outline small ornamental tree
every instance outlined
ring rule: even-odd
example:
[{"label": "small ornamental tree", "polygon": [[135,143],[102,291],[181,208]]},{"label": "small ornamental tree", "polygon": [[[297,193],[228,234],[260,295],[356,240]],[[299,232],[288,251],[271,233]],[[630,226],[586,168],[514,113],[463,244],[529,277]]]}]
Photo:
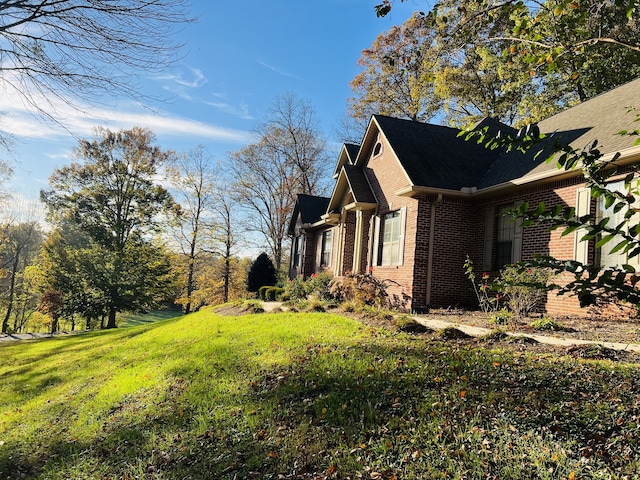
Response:
[{"label": "small ornamental tree", "polygon": [[252,264],[249,271],[247,279],[247,290],[250,292],[258,292],[259,288],[263,286],[275,286],[277,279],[277,273],[272,261],[267,254],[263,252],[256,259]]}]

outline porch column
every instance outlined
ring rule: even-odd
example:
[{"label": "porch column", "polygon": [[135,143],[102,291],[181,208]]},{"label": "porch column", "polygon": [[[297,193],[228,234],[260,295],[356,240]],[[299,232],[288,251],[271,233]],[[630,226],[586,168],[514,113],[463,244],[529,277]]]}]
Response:
[{"label": "porch column", "polygon": [[352,267],[353,273],[360,273],[361,259],[362,248],[363,228],[363,214],[362,210],[358,210],[354,213],[356,213],[355,240],[354,245],[353,268]]},{"label": "porch column", "polygon": [[338,225],[337,234],[338,238],[336,243],[337,247],[336,263],[334,273],[335,276],[343,276],[343,262],[344,240],[344,227],[343,216],[341,213],[340,218]]}]

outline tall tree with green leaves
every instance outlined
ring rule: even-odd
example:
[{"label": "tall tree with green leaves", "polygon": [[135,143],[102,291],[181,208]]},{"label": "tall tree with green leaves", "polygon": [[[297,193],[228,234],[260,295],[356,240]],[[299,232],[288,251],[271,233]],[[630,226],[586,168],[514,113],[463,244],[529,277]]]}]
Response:
[{"label": "tall tree with green leaves", "polygon": [[26,283],[24,277],[25,269],[33,263],[40,250],[43,235],[37,222],[32,221],[13,225],[7,225],[4,231],[4,237],[0,243],[0,305],[2,309],[1,333],[7,333],[9,329],[11,316],[16,314],[20,306],[20,299],[28,297],[31,292],[26,292],[23,288]]},{"label": "tall tree with green leaves", "polygon": [[100,277],[108,314],[107,328],[116,328],[116,314],[121,311],[147,308],[154,304],[164,287],[169,268],[159,249],[149,241],[149,235],[158,230],[160,215],[173,205],[173,199],[165,188],[155,183],[160,169],[174,154],[153,145],[154,135],[147,129],[135,128],[116,132],[98,128],[94,140],[80,140],[73,154],[78,161],[54,171],[50,178],[50,190],[41,191],[41,199],[48,206],[50,220],[59,225],[69,222],[81,229],[90,240],[88,248],[94,252],[101,251]]},{"label": "tall tree with green leaves", "polygon": [[[640,23],[630,3],[607,0],[589,0],[582,2],[570,0],[548,0],[541,2],[516,2],[509,0],[439,0],[425,17],[431,30],[437,65],[433,68],[434,94],[443,103],[447,120],[455,125],[468,124],[485,116],[490,116],[514,125],[522,125],[543,119],[566,107],[594,96],[640,76]],[[377,7],[378,14],[385,15],[393,6],[394,1],[385,1]]]},{"label": "tall tree with green leaves", "polygon": [[349,98],[349,115],[361,123],[367,123],[373,114],[381,114],[418,121],[428,121],[437,113],[441,105],[441,99],[434,93],[433,76],[439,62],[435,36],[436,32],[428,18],[424,14],[416,13],[400,26],[394,26],[390,30],[379,35],[370,47],[362,52],[358,65],[363,70],[350,82],[355,97]]}]

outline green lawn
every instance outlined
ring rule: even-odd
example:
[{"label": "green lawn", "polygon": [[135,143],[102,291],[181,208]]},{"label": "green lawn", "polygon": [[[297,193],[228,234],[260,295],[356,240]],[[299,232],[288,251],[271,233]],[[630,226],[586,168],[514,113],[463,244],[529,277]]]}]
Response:
[{"label": "green lawn", "polygon": [[82,479],[86,478],[217,479],[271,478],[462,479],[631,479],[640,476],[640,379],[637,366],[510,353],[376,330],[340,316],[320,313],[286,313],[224,317],[205,311],[163,322],[78,336],[0,345],[0,478]]},{"label": "green lawn", "polygon": [[118,325],[121,327],[129,327],[143,325],[169,319],[175,318],[184,315],[180,310],[155,310],[144,314],[136,314],[130,313],[124,314],[120,314],[118,318]]}]

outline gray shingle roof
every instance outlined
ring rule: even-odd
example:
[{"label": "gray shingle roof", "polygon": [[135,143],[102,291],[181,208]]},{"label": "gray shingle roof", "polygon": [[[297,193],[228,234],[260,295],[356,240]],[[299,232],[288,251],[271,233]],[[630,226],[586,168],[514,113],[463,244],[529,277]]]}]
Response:
[{"label": "gray shingle roof", "polygon": [[456,190],[476,185],[497,157],[495,151],[490,151],[473,141],[465,141],[463,137],[458,137],[460,130],[454,128],[375,115],[375,118],[413,184],[419,186]]},{"label": "gray shingle roof", "polygon": [[326,197],[308,195],[304,194],[298,194],[295,206],[291,216],[288,231],[289,236],[295,234],[296,221],[300,213],[302,224],[311,224],[321,220],[321,216],[326,213],[330,199]]},{"label": "gray shingle roof", "polygon": [[[518,151],[488,150],[473,140],[465,141],[463,137],[458,137],[460,130],[444,126],[426,124],[376,115],[375,118],[413,184],[417,186],[454,190],[474,186],[480,189],[498,185],[518,179],[525,180],[557,171],[556,163],[545,161],[553,151],[548,145],[558,140],[580,150],[597,139],[600,150],[605,154],[631,148],[637,137],[619,136],[618,131],[640,128],[634,121],[640,110],[628,113],[630,107],[640,108],[640,78],[566,110],[539,123],[540,131],[548,135],[548,143],[539,145],[525,154]],[[513,134],[515,130],[495,120],[488,118],[479,123],[476,128],[487,127],[492,134],[499,130]]]},{"label": "gray shingle roof", "polygon": [[352,193],[356,202],[361,203],[376,203],[376,199],[374,194],[362,168],[350,165],[344,165],[343,168]]},{"label": "gray shingle roof", "polygon": [[320,220],[321,216],[325,214],[329,203],[330,199],[326,197],[314,196],[303,194],[298,194],[297,199],[297,207],[302,217],[302,222],[306,224],[314,223]]}]

